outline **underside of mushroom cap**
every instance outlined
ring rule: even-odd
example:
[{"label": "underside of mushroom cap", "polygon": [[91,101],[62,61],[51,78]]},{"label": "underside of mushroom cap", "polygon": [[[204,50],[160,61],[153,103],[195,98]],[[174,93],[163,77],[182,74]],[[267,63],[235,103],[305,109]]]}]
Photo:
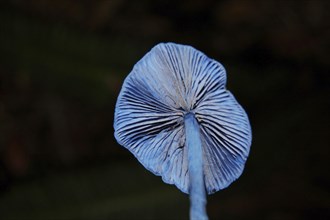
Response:
[{"label": "underside of mushroom cap", "polygon": [[189,46],[170,43],[162,43],[157,45],[138,62],[125,80],[121,90],[116,104],[114,125],[116,141],[135,155],[138,160],[149,170],[155,174],[162,176],[163,181],[170,184],[174,184],[182,191],[188,194],[189,188],[188,156],[185,145],[186,139],[184,129],[184,115],[193,112],[200,126],[203,149],[203,168],[206,191],[210,194],[226,187],[241,175],[248,155],[251,143],[251,130],[248,118],[244,110],[237,102],[232,94],[225,88],[226,80],[226,72],[222,65],[218,62],[209,58],[201,52]]}]

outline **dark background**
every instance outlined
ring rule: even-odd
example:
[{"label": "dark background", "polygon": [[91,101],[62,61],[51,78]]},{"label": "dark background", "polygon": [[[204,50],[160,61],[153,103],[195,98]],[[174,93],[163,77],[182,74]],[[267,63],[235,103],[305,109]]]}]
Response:
[{"label": "dark background", "polygon": [[226,67],[228,76],[228,89],[232,91],[249,115],[253,131],[253,141],[249,158],[243,175],[228,188],[208,197],[208,212],[211,219],[330,219],[329,163],[330,131],[330,71],[329,53],[330,35],[329,0],[292,1],[278,0],[252,1],[237,0],[227,1],[204,0],[200,1],[165,1],[142,0],[138,1],[118,0],[107,1],[41,0],[2,0],[0,4],[0,219],[4,220],[119,219],[188,219],[189,201],[187,196],[144,169],[128,151],[117,144],[113,136],[113,117],[115,102],[123,81],[135,63],[158,42],[173,42],[191,45],[219,61]]}]

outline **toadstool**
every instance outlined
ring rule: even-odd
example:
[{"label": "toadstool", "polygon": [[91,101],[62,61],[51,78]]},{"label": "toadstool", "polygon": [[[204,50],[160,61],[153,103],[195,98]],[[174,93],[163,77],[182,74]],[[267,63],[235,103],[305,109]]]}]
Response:
[{"label": "toadstool", "polygon": [[119,144],[128,149],[139,161],[144,167],[156,175],[160,175],[165,183],[173,184],[183,192],[190,195],[190,219],[207,219],[206,208],[206,194],[211,194],[225,188],[241,175],[249,153],[252,138],[250,124],[246,113],[233,96],[226,88],[226,73],[224,67],[218,62],[209,58],[204,54],[190,46],[171,43],[159,43],[139,61],[135,65],[124,82],[116,103],[114,123],[115,137]]}]

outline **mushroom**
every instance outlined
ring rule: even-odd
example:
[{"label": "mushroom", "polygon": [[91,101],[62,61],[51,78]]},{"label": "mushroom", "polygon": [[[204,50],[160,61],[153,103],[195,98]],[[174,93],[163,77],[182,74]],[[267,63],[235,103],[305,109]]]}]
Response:
[{"label": "mushroom", "polygon": [[249,153],[251,142],[251,129],[247,115],[231,93],[226,88],[226,73],[224,67],[218,62],[209,58],[204,54],[190,46],[171,43],[160,43],[153,48],[134,66],[124,82],[116,103],[114,123],[115,137],[120,145],[128,149],[139,161],[144,167],[156,175],[160,175],[165,183],[173,184],[183,192],[190,195],[190,219],[207,219],[206,206],[206,193],[211,194],[225,188],[240,176],[242,172]]}]

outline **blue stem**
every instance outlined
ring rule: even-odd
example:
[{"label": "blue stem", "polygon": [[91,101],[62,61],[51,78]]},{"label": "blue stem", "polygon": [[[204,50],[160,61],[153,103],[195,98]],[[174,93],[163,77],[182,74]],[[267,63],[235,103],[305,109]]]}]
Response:
[{"label": "blue stem", "polygon": [[190,183],[190,187],[189,191],[190,197],[190,220],[206,220],[208,219],[206,211],[206,196],[204,180],[203,167],[203,158],[202,145],[200,135],[200,130],[199,125],[193,113],[187,113],[184,118],[185,122],[186,146],[188,150],[188,163]]}]

